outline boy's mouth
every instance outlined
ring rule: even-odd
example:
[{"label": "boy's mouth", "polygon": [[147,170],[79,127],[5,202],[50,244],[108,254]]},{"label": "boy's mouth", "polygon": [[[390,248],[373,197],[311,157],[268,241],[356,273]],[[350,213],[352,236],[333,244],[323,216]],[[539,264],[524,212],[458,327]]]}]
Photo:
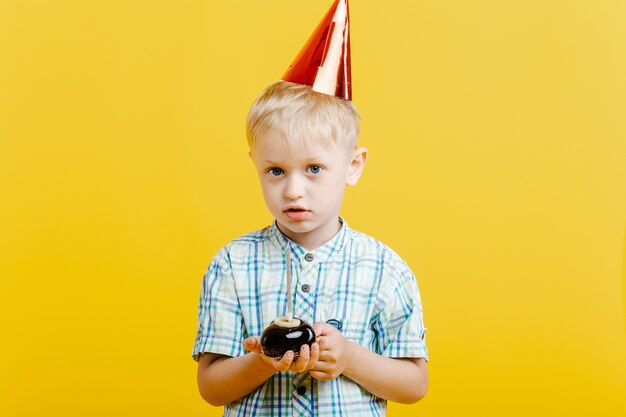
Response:
[{"label": "boy's mouth", "polygon": [[301,207],[290,207],[283,211],[291,220],[303,220],[310,215],[310,211]]}]

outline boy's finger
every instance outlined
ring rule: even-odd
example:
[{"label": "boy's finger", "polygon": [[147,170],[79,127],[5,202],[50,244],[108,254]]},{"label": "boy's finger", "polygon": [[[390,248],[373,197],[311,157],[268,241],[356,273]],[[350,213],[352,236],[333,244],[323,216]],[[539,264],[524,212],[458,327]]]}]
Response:
[{"label": "boy's finger", "polygon": [[327,362],[320,357],[317,361],[315,365],[312,370],[324,372],[328,372],[332,367],[332,363]]},{"label": "boy's finger", "polygon": [[243,342],[243,348],[246,350],[258,353],[260,353],[260,345],[256,337],[247,337]]},{"label": "boy's finger", "polygon": [[335,327],[327,323],[321,322],[316,322],[318,323],[314,323],[313,328],[317,337],[329,334],[332,330],[336,330]]},{"label": "boy's finger", "polygon": [[311,369],[315,367],[318,361],[320,353],[320,351],[318,343],[314,343],[311,345],[310,352],[310,356],[309,361],[307,367],[309,369]]},{"label": "boy's finger", "polygon": [[331,351],[327,350],[325,351],[320,351],[320,354],[318,360],[318,364],[322,363],[329,364],[333,364],[337,362],[337,358]]},{"label": "boy's finger", "polygon": [[312,377],[319,380],[328,380],[332,379],[330,375],[330,374],[327,373],[323,371],[315,370],[310,370],[309,372],[311,376]]},{"label": "boy's finger", "polygon": [[288,369],[289,369],[294,358],[294,354],[293,351],[289,350],[283,356],[277,363],[276,361],[275,367],[277,370],[284,371]]},{"label": "boy's finger", "polygon": [[306,369],[307,365],[309,361],[310,353],[309,346],[305,344],[301,347],[299,356],[297,360],[293,363],[290,369],[295,372],[301,372]]},{"label": "boy's finger", "polygon": [[328,348],[328,345],[327,338],[323,337],[321,337],[317,342],[319,346],[320,351],[324,350]]}]

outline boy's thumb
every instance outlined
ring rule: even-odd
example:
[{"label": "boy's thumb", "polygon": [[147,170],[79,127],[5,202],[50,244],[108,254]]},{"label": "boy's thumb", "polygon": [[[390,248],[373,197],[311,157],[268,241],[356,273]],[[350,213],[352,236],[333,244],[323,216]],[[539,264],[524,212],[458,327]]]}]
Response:
[{"label": "boy's thumb", "polygon": [[314,332],[315,330],[316,337],[318,337],[329,334],[336,329],[335,327],[327,323],[323,322],[318,322],[313,325]]},{"label": "boy's thumb", "polygon": [[258,352],[260,351],[260,346],[258,342],[256,337],[249,337],[243,340],[243,348],[246,350],[259,353]]}]

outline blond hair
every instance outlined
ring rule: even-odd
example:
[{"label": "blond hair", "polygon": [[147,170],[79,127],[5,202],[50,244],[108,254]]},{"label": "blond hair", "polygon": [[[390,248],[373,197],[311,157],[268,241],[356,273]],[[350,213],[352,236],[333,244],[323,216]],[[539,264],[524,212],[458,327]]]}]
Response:
[{"label": "blond hair", "polygon": [[248,144],[252,151],[259,137],[269,131],[278,133],[291,143],[301,143],[312,140],[318,141],[323,144],[340,144],[348,147],[351,152],[357,145],[360,126],[360,116],[354,104],[350,101],[313,91],[309,86],[282,81],[278,81],[269,85],[254,102],[249,112],[246,123]]}]

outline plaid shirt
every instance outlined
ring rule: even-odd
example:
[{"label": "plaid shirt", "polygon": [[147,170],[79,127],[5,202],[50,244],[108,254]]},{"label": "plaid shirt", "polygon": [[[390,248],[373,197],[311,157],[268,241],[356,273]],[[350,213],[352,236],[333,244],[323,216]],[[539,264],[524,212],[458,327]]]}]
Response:
[{"label": "plaid shirt", "polygon": [[[394,358],[428,358],[419,292],[415,278],[405,262],[387,246],[368,236],[350,229],[342,219],[343,225],[337,235],[316,250],[309,251],[285,237],[274,223],[265,229],[245,235],[229,243],[213,259],[203,279],[198,312],[198,328],[192,355],[197,361],[201,352],[211,352],[235,357],[246,354],[241,342],[250,335],[258,335],[278,316],[286,314],[288,300],[294,304],[293,315],[310,323],[328,322],[338,327],[346,338],[384,356]],[[331,415],[355,417],[364,416],[383,416],[386,412],[386,401],[371,394],[343,375],[331,381],[313,379],[309,373],[277,372],[261,386],[246,396],[225,406],[224,416],[324,416]],[[291,251],[292,293],[287,297],[285,250]]]}]

